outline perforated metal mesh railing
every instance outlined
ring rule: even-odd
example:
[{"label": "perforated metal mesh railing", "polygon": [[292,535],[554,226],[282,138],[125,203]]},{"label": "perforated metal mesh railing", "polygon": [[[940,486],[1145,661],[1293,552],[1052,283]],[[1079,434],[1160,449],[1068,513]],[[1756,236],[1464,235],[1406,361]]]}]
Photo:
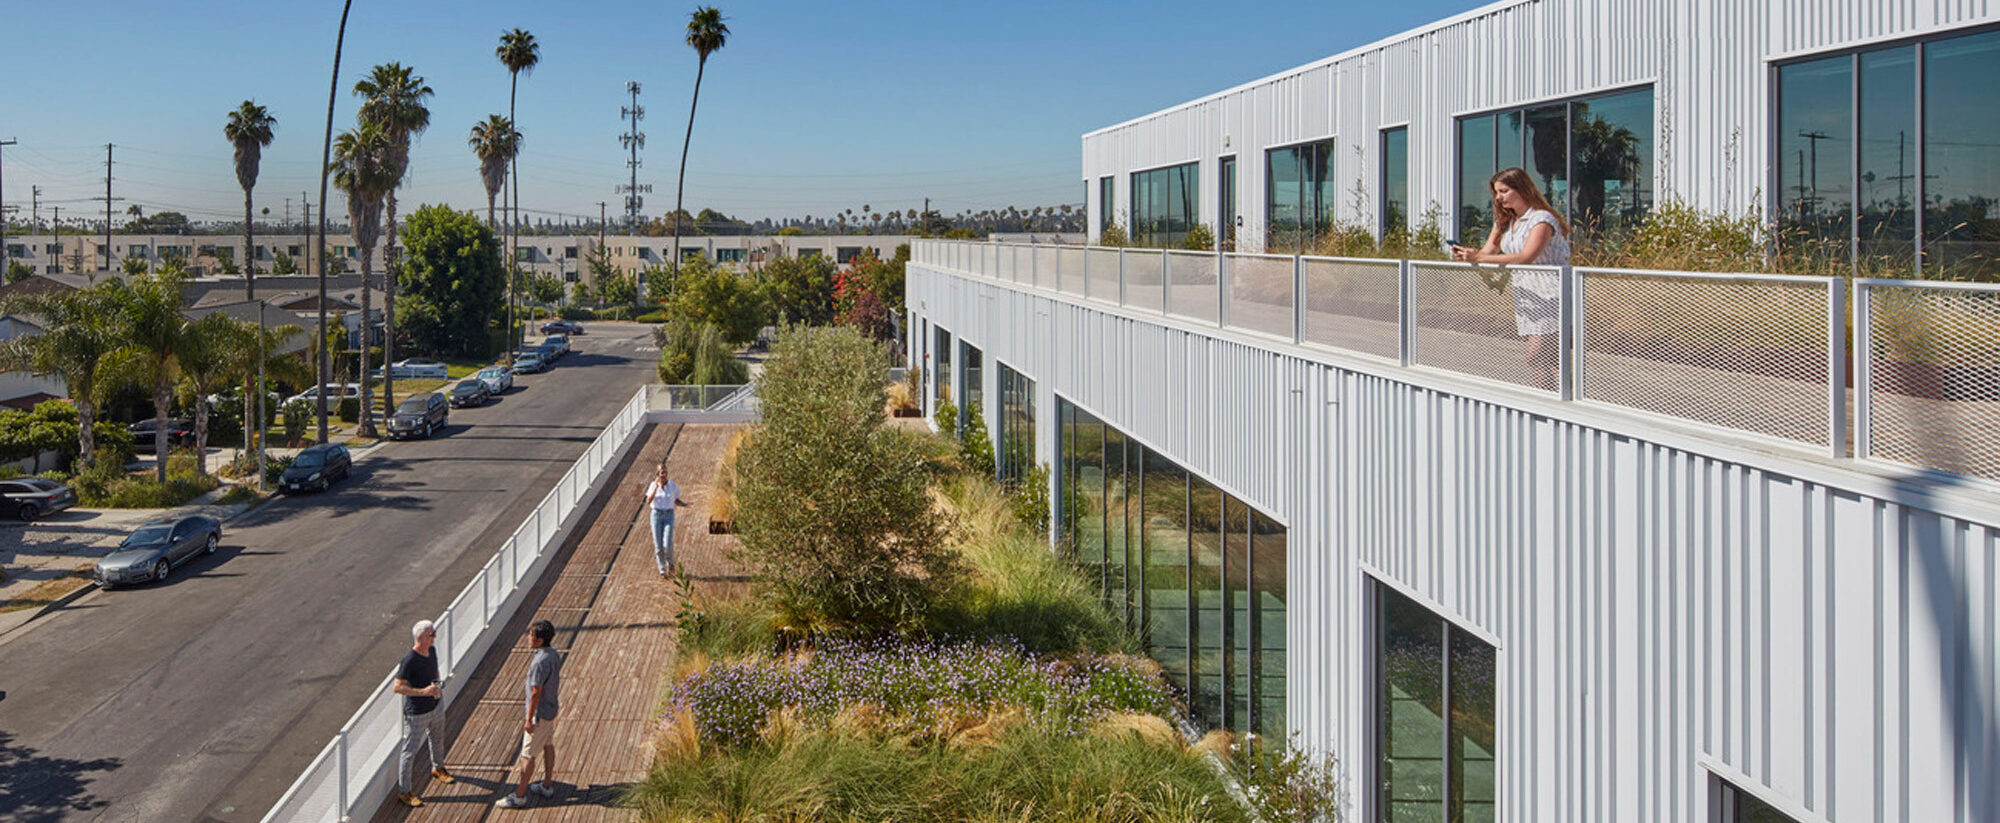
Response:
[{"label": "perforated metal mesh railing", "polygon": [[1115,248],[1105,248],[1091,247],[1086,250],[1086,277],[1085,290],[1086,296],[1114,303],[1119,303],[1119,250]]},{"label": "perforated metal mesh railing", "polygon": [[1166,253],[1166,312],[1211,323],[1219,322],[1220,302],[1220,257],[1214,253],[1170,251]]},{"label": "perforated metal mesh railing", "polygon": [[1392,359],[1400,357],[1401,264],[1397,261],[1307,257],[1300,260],[1303,267],[1304,341]]},{"label": "perforated metal mesh railing", "polygon": [[1295,258],[1280,255],[1228,254],[1223,259],[1224,277],[1228,290],[1225,320],[1227,325],[1291,339],[1294,333]]},{"label": "perforated metal mesh railing", "polygon": [[1164,296],[1165,281],[1164,270],[1165,252],[1161,250],[1145,249],[1125,249],[1123,253],[1124,299],[1123,304],[1130,307],[1158,311],[1164,311]]},{"label": "perforated metal mesh railing", "polygon": [[1829,364],[1829,290],[1840,287],[1834,279],[1753,275],[1711,275],[1580,268],[1582,397],[1826,447],[1846,433],[1830,431],[1830,381],[1846,379]]},{"label": "perforated metal mesh railing", "polygon": [[1861,395],[1857,411],[1857,456],[1882,459],[2000,481],[2000,286],[1877,280],[1856,280],[1855,299],[1860,320],[1856,329],[1862,374],[1855,376]]},{"label": "perforated metal mesh railing", "polygon": [[1561,318],[1561,270],[1550,267],[1501,267],[1425,261],[1410,261],[1415,306],[1415,363],[1553,392],[1559,389],[1557,332]]}]

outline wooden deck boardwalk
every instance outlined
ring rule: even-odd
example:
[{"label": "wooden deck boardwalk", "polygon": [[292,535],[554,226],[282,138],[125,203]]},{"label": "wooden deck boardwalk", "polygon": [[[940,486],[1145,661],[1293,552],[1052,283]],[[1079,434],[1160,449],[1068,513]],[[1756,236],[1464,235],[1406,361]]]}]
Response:
[{"label": "wooden deck boardwalk", "polygon": [[[707,533],[708,503],[719,460],[737,426],[666,424],[651,427],[619,475],[587,513],[502,637],[472,674],[446,686],[461,693],[445,718],[445,764],[459,782],[442,786],[421,773],[417,786],[427,805],[413,810],[389,800],[373,819],[378,822],[452,823],[489,820],[556,821],[631,821],[637,816],[617,805],[626,788],[643,778],[651,758],[645,739],[662,697],[663,678],[677,653],[673,618],[680,605],[674,586],[657,575],[640,495],[663,459],[691,506],[679,512],[675,543],[677,558],[695,580],[740,580],[740,571],[726,558],[737,538]],[[532,797],[528,809],[497,809],[492,802],[513,789],[522,730],[528,625],[543,618],[556,625],[555,649],[565,654],[555,758],[556,798]],[[413,769],[424,770],[421,754]]]}]

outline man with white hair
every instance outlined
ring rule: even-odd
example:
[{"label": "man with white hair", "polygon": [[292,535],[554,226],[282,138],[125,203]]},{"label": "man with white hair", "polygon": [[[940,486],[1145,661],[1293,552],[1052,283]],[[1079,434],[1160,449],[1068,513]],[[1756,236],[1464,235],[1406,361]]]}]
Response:
[{"label": "man with white hair", "polygon": [[411,780],[411,766],[419,747],[425,747],[430,760],[432,777],[442,784],[456,781],[442,765],[438,755],[437,725],[442,713],[436,710],[442,694],[438,663],[434,650],[436,631],[432,621],[421,620],[412,626],[413,647],[402,659],[393,683],[393,692],[405,697],[403,712],[403,738],[399,761],[397,801],[411,807],[423,806],[423,800],[414,792]]}]

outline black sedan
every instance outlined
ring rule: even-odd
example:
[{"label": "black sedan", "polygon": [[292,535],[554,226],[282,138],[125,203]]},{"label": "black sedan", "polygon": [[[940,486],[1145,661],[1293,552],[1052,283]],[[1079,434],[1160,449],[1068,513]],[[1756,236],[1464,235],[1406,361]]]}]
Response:
[{"label": "black sedan", "polygon": [[347,477],[351,471],[351,455],[346,446],[338,444],[322,444],[307,448],[296,455],[280,477],[278,483],[280,490],[290,493],[312,489],[325,492],[333,481]]},{"label": "black sedan", "polygon": [[76,505],[79,497],[71,487],[40,477],[26,477],[0,481],[0,495],[5,497],[4,508],[18,518],[25,521],[32,520],[41,515],[60,511]]},{"label": "black sedan", "polygon": [[[158,419],[144,419],[130,425],[127,430],[133,437],[135,450],[141,453],[151,453],[155,446],[158,427]],[[167,422],[168,434],[168,443],[170,447],[192,446],[195,442],[195,434],[192,424],[186,421],[170,418]]]},{"label": "black sedan", "polygon": [[573,321],[563,320],[551,320],[540,326],[543,334],[559,333],[580,335],[585,333],[581,324]]},{"label": "black sedan", "polygon": [[447,398],[451,407],[458,408],[483,405],[489,401],[492,395],[484,380],[475,377],[458,382],[450,390]]},{"label": "black sedan", "polygon": [[174,567],[204,553],[213,553],[221,543],[221,524],[215,519],[200,514],[152,521],[139,527],[121,542],[117,549],[96,564],[94,570],[95,579],[103,587],[166,580]]}]

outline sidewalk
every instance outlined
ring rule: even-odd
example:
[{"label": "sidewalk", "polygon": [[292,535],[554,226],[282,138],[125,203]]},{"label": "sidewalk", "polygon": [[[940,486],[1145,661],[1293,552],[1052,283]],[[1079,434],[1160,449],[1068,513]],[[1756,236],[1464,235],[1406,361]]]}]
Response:
[{"label": "sidewalk", "polygon": [[[667,424],[653,427],[639,445],[639,454],[599,499],[532,591],[524,607],[473,674],[445,684],[460,695],[445,718],[444,763],[459,781],[446,786],[431,782],[419,754],[417,788],[427,805],[413,810],[390,801],[372,818],[376,821],[629,821],[635,814],[617,805],[625,790],[645,777],[651,758],[646,738],[662,696],[662,680],[678,652],[673,618],[680,606],[674,586],[656,575],[648,526],[640,520],[642,491],[663,458],[691,506],[678,514],[677,557],[699,586],[735,584],[741,572],[726,558],[737,538],[707,533],[709,493],[721,454],[736,426]],[[513,789],[522,731],[527,626],[538,619],[549,619],[558,628],[553,646],[565,655],[555,759],[557,796],[520,810],[496,809],[492,802]]]}]

